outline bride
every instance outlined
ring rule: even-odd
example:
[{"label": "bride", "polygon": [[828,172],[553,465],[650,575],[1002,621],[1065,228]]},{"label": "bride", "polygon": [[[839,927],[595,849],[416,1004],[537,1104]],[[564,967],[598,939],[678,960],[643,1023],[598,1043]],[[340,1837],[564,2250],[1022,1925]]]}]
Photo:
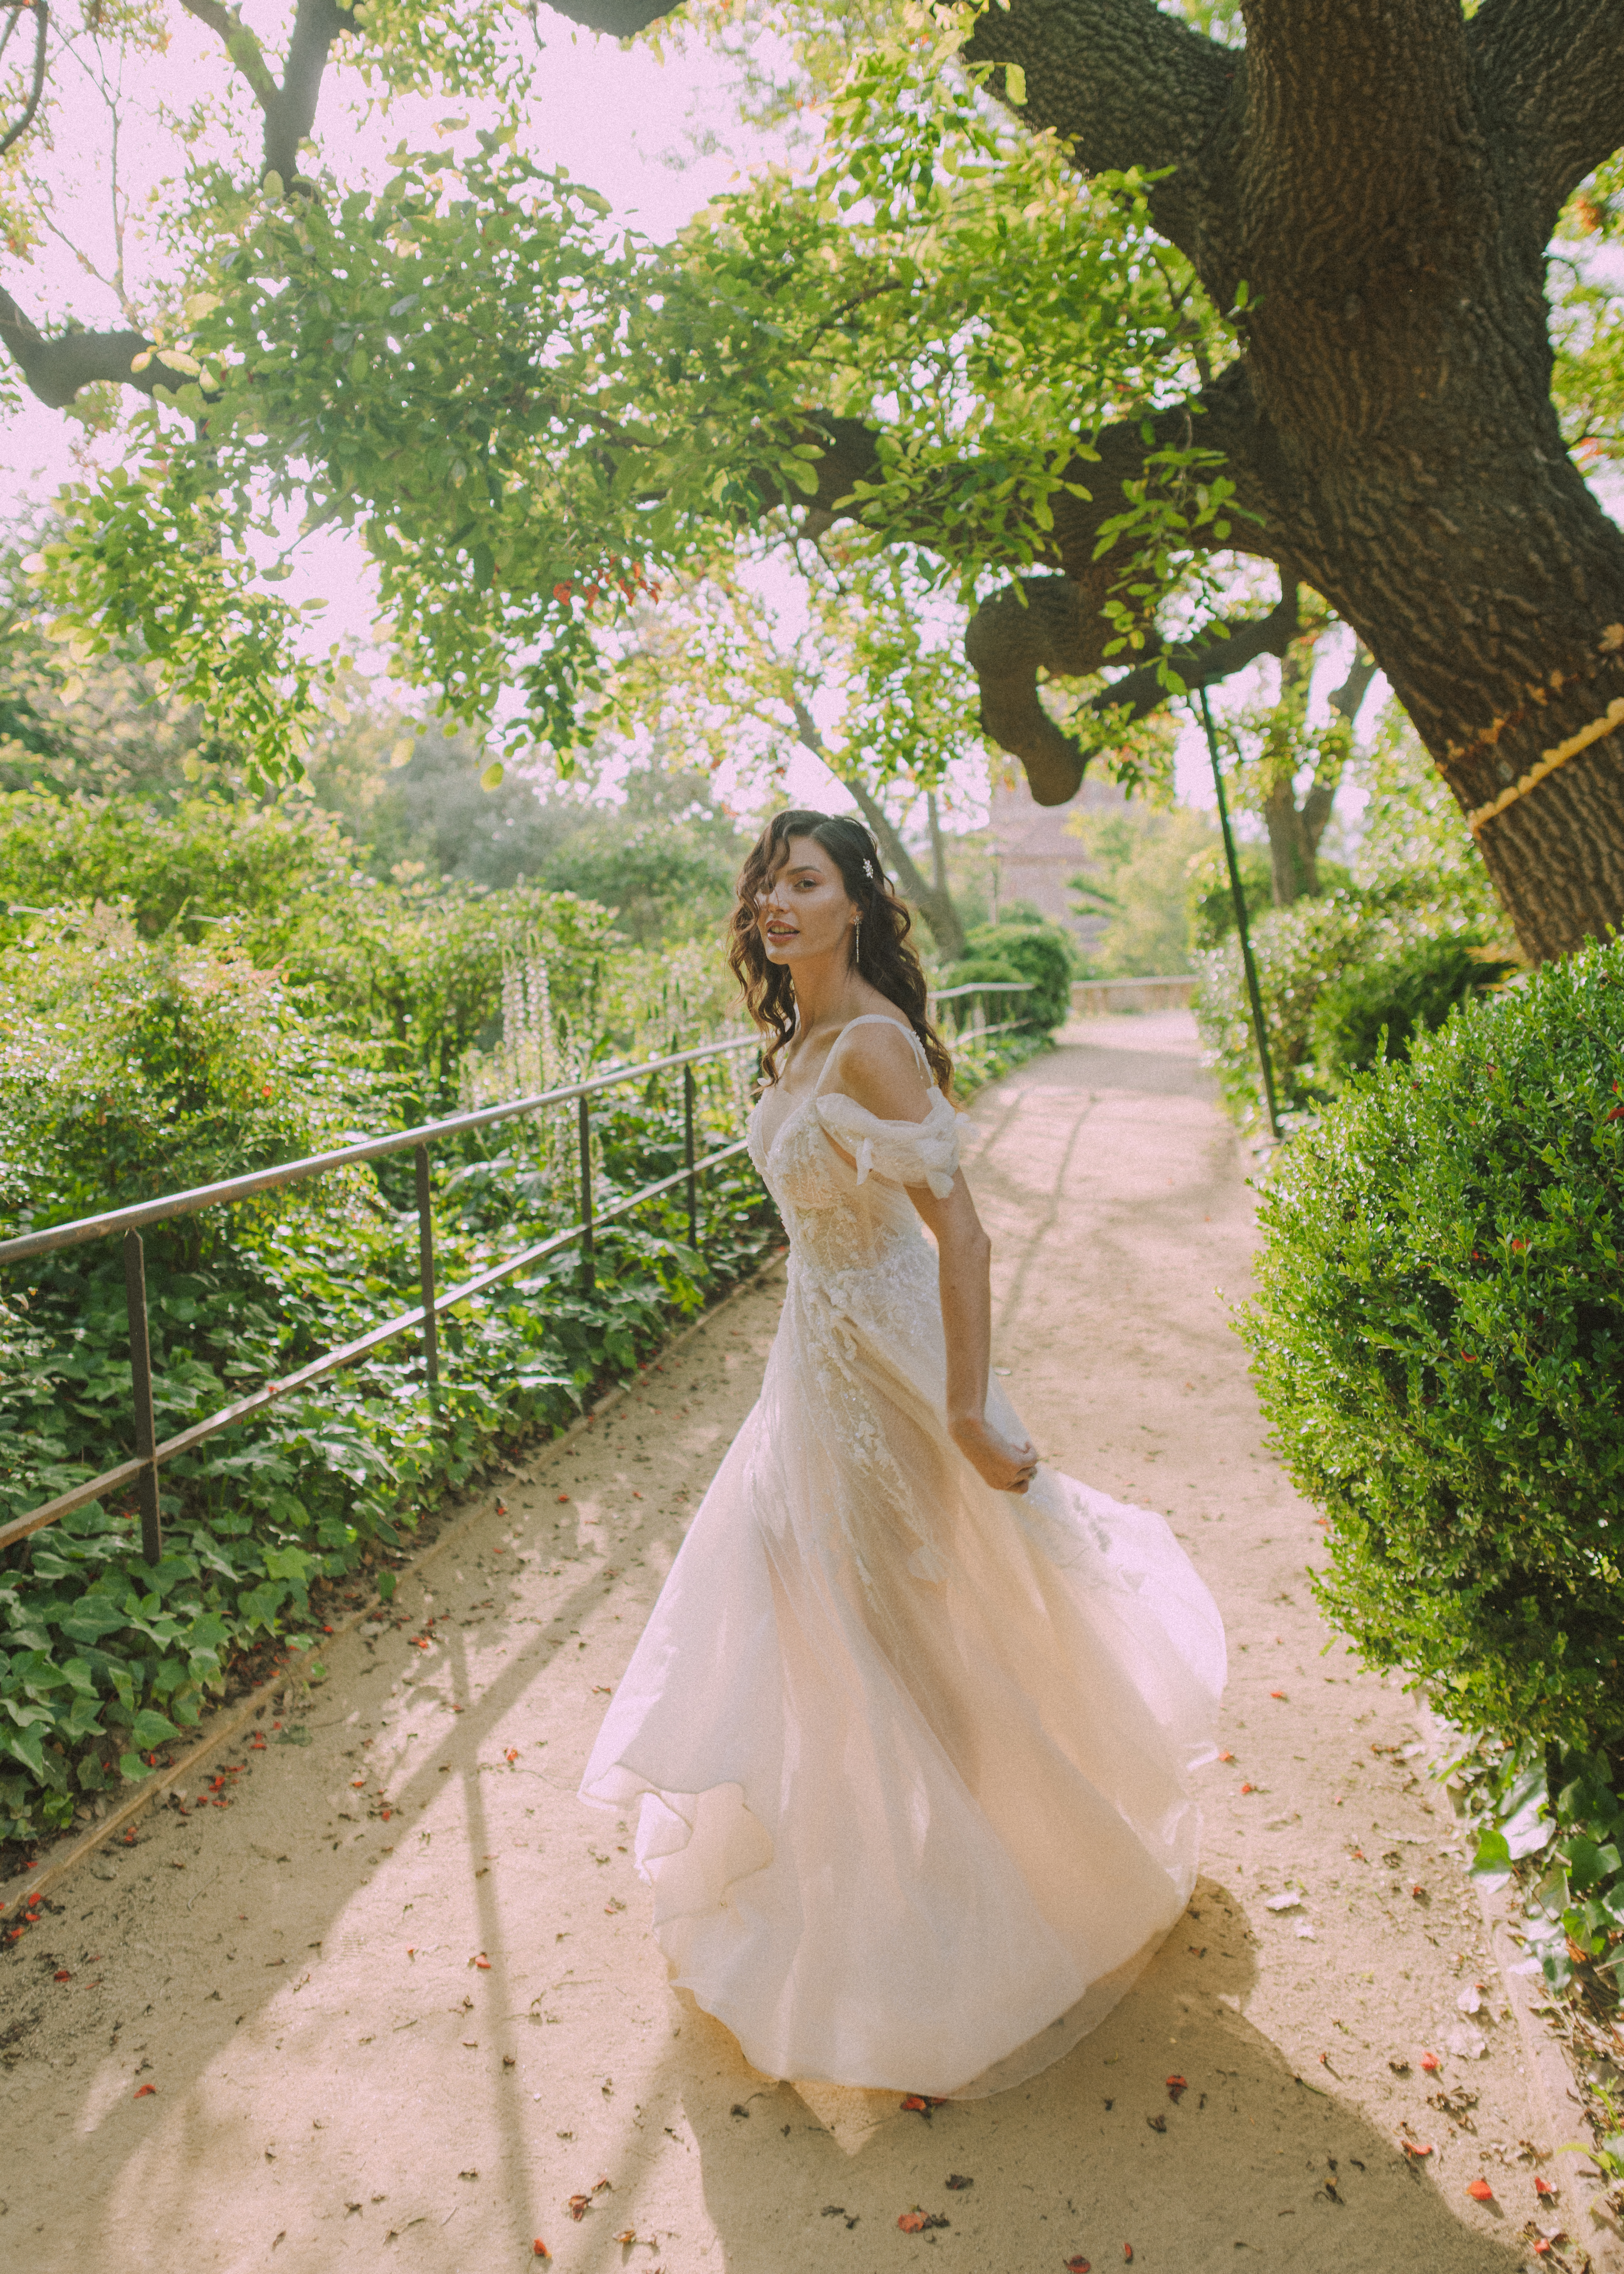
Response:
[{"label": "bride", "polygon": [[787,1297],[758,1398],[706,1494],[599,1731],[581,1794],[622,1812],[641,1802],[635,1853],[674,1979],[733,2031],[748,2061],[770,2076],[963,2098],[1006,2089],[1054,2061],[1110,2010],[1180,1915],[1194,1884],[1199,1823],[1191,1771],[1208,1758],[1226,1657],[1216,1608],[1164,1522],[1045,1467],[990,1370],[989,1245],[961,1171],[948,1054],[926,1019],[926,983],[872,840],[855,820],[789,809],[771,820],[741,871],[729,956],[767,1047],[748,1144],[790,1236]]}]

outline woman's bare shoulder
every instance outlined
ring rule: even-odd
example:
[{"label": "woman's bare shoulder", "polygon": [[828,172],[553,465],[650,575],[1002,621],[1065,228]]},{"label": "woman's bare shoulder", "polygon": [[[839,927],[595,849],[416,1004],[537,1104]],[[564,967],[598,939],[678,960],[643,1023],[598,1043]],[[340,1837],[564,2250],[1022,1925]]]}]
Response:
[{"label": "woman's bare shoulder", "polygon": [[880,1118],[913,1121],[921,1118],[926,1107],[930,1080],[911,1029],[901,1015],[876,1014],[846,1028],[831,1051],[825,1087],[837,1088]]}]

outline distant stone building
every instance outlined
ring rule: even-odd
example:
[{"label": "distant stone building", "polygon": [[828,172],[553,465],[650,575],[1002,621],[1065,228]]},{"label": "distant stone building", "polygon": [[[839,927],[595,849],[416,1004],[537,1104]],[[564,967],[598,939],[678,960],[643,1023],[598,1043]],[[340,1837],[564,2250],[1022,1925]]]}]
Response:
[{"label": "distant stone building", "polygon": [[1086,866],[1081,846],[1065,832],[1070,818],[1079,810],[1106,810],[1125,803],[1124,793],[1115,782],[1086,779],[1077,796],[1064,806],[1038,806],[1019,769],[1011,769],[1012,778],[993,783],[988,832],[994,855],[997,907],[1024,901],[1069,930],[1084,945],[1101,930],[1100,919],[1079,915],[1069,891],[1071,881]]}]

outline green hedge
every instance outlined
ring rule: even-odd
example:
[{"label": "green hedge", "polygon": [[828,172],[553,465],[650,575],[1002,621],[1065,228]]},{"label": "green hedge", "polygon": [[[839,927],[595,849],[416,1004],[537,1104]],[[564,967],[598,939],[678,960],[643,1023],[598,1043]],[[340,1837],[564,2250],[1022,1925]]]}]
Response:
[{"label": "green hedge", "polygon": [[991,1007],[999,998],[989,998],[989,1019],[1019,1013],[1047,1030],[1064,1023],[1070,1013],[1070,990],[1076,960],[1068,936],[1055,925],[1023,922],[978,926],[966,936],[966,957],[950,972],[944,983],[953,986],[972,978],[990,980],[995,967],[1004,967],[1013,978],[1027,982],[1031,991],[1023,999],[1009,998],[1012,1010],[995,1013]]},{"label": "green hedge", "polygon": [[1417,1038],[1409,1061],[1352,1077],[1343,1096],[1287,1146],[1263,1192],[1257,1294],[1239,1321],[1276,1443],[1293,1481],[1329,1515],[1330,1569],[1315,1585],[1321,1604],[1372,1663],[1402,1668],[1433,1687],[1452,1720],[1514,1739],[1614,1749],[1624,1740],[1620,1605],[1624,1461],[1624,948],[1592,948],[1507,991],[1460,1008],[1439,1033]]}]

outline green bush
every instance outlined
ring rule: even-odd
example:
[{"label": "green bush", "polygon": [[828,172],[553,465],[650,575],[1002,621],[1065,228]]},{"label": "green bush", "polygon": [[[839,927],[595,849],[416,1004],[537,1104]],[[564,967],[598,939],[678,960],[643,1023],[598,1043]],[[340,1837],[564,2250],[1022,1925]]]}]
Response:
[{"label": "green bush", "polygon": [[[279,974],[257,968],[230,945],[192,947],[172,936],[146,939],[127,919],[102,907],[79,920],[41,921],[0,960],[0,1213],[18,1228],[39,1227],[250,1171],[319,1148],[365,1118],[387,1122],[389,1105],[372,1069],[378,1055],[298,1004]],[[166,1234],[186,1246],[217,1218],[191,1217]]]},{"label": "green bush", "polygon": [[[1068,936],[1056,925],[1025,922],[1019,923],[1004,922],[978,927],[966,936],[966,964],[1001,964],[1011,968],[1014,977],[1028,982],[1031,991],[1018,1003],[1019,1013],[1048,1031],[1064,1023],[1069,1015],[1075,955]],[[978,968],[972,975],[989,979],[991,973]]]},{"label": "green bush", "polygon": [[1497,998],[1467,1003],[1437,1034],[1416,1037],[1410,1060],[1356,1075],[1316,1124],[1290,1140],[1263,1193],[1256,1296],[1239,1321],[1276,1443],[1293,1481],[1329,1516],[1330,1568],[1314,1585],[1321,1604],[1372,1664],[1401,1668],[1435,1688],[1452,1721],[1590,1751],[1624,1739],[1624,1677],[1620,1666],[1620,1541],[1624,1530],[1624,947],[1592,948]]},{"label": "green bush", "polygon": [[[1424,941],[1459,937],[1470,945],[1478,934],[1463,932],[1454,912],[1433,903],[1427,887],[1398,881],[1380,889],[1348,889],[1306,900],[1267,915],[1252,928],[1252,939],[1279,1103],[1283,1113],[1293,1119],[1315,1111],[1333,1087],[1333,1079],[1317,1060],[1316,1021],[1323,998],[1367,968],[1392,964]],[[1263,1118],[1262,1090],[1238,939],[1235,935],[1196,960],[1200,976],[1195,1006],[1199,1031],[1231,1111],[1244,1126]]]},{"label": "green bush", "polygon": [[1380,1057],[1396,1062],[1416,1032],[1436,1030],[1458,1004],[1503,980],[1516,967],[1505,960],[1485,959],[1473,938],[1447,936],[1418,941],[1395,957],[1353,968],[1325,989],[1315,1005],[1312,1023],[1312,1058],[1320,1077],[1333,1083],[1353,1071],[1369,1069]]}]

